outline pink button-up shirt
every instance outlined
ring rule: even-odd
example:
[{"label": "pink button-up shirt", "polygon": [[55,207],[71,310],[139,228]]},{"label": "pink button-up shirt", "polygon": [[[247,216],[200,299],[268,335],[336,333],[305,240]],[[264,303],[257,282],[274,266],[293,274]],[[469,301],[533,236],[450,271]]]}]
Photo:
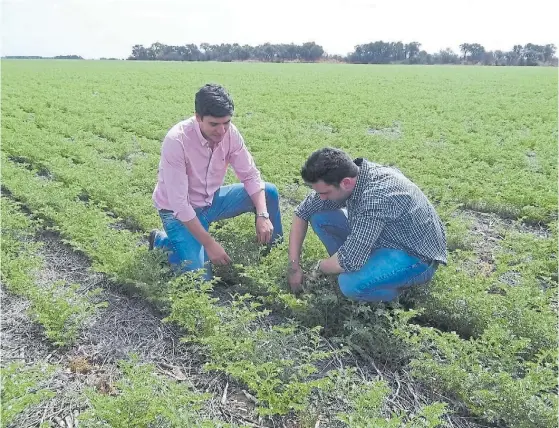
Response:
[{"label": "pink button-up shirt", "polygon": [[231,123],[229,128],[223,139],[212,151],[208,142],[203,136],[195,116],[180,122],[171,128],[163,141],[158,172],[158,180],[152,198],[156,209],[165,209],[173,211],[175,217],[184,222],[192,220],[196,215],[194,208],[202,207],[211,205],[214,194],[222,184],[229,164],[231,165],[238,178],[243,184],[248,194],[252,195],[264,188],[264,183],[251,155],[245,146],[243,138],[235,126]]}]

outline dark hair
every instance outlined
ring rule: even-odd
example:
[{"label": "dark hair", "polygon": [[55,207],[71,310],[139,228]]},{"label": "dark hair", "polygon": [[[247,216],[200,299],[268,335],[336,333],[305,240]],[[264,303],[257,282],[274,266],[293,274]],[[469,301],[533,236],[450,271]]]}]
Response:
[{"label": "dark hair", "polygon": [[357,177],[360,168],[355,164],[349,155],[340,149],[327,147],[315,151],[309,157],[301,169],[301,176],[305,182],[313,184],[321,180],[326,184],[338,186],[343,179],[347,177]]},{"label": "dark hair", "polygon": [[195,94],[195,110],[197,114],[203,118],[205,116],[211,116],[219,118],[233,115],[234,107],[233,101],[226,89],[220,85],[216,84],[206,84]]}]

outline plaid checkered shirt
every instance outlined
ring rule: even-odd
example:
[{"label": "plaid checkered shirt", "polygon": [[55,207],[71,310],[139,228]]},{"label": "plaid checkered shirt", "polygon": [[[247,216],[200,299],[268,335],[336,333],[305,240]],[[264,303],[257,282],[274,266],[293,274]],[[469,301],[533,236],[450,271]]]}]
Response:
[{"label": "plaid checkered shirt", "polygon": [[362,158],[353,161],[360,167],[355,187],[349,199],[342,203],[326,200],[321,200],[319,195],[313,190],[294,211],[297,216],[308,222],[316,212],[346,208],[350,232],[346,241],[337,251],[340,266],[347,272],[358,271],[368,260],[373,250],[380,248],[390,248],[402,250],[427,262],[447,263],[446,248],[446,239],[444,227],[435,209],[421,190],[401,172],[397,168],[379,165]]}]

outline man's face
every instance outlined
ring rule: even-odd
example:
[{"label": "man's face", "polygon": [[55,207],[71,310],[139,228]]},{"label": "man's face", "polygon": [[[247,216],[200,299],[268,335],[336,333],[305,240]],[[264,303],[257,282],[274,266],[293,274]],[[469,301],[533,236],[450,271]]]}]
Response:
[{"label": "man's face", "polygon": [[202,118],[198,115],[195,116],[199,124],[201,132],[206,140],[213,144],[217,144],[222,141],[229,128],[231,121],[231,116],[227,116],[218,118],[211,116],[205,116]]},{"label": "man's face", "polygon": [[351,190],[347,189],[346,183],[342,180],[339,186],[331,185],[327,184],[321,180],[311,185],[313,189],[317,192],[322,200],[329,200],[337,202],[344,202],[349,198],[351,194]]}]

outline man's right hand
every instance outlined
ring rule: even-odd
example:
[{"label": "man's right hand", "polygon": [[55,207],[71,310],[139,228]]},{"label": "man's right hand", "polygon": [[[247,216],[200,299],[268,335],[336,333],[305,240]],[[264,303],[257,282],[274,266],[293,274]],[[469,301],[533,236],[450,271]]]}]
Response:
[{"label": "man's right hand", "polygon": [[227,253],[226,253],[224,249],[217,241],[213,240],[209,245],[207,245],[205,249],[210,260],[214,265],[223,265],[230,264],[231,260]]},{"label": "man's right hand", "polygon": [[303,271],[301,267],[298,263],[290,263],[288,275],[288,282],[290,286],[293,293],[299,293],[303,291],[302,285],[303,283]]}]

